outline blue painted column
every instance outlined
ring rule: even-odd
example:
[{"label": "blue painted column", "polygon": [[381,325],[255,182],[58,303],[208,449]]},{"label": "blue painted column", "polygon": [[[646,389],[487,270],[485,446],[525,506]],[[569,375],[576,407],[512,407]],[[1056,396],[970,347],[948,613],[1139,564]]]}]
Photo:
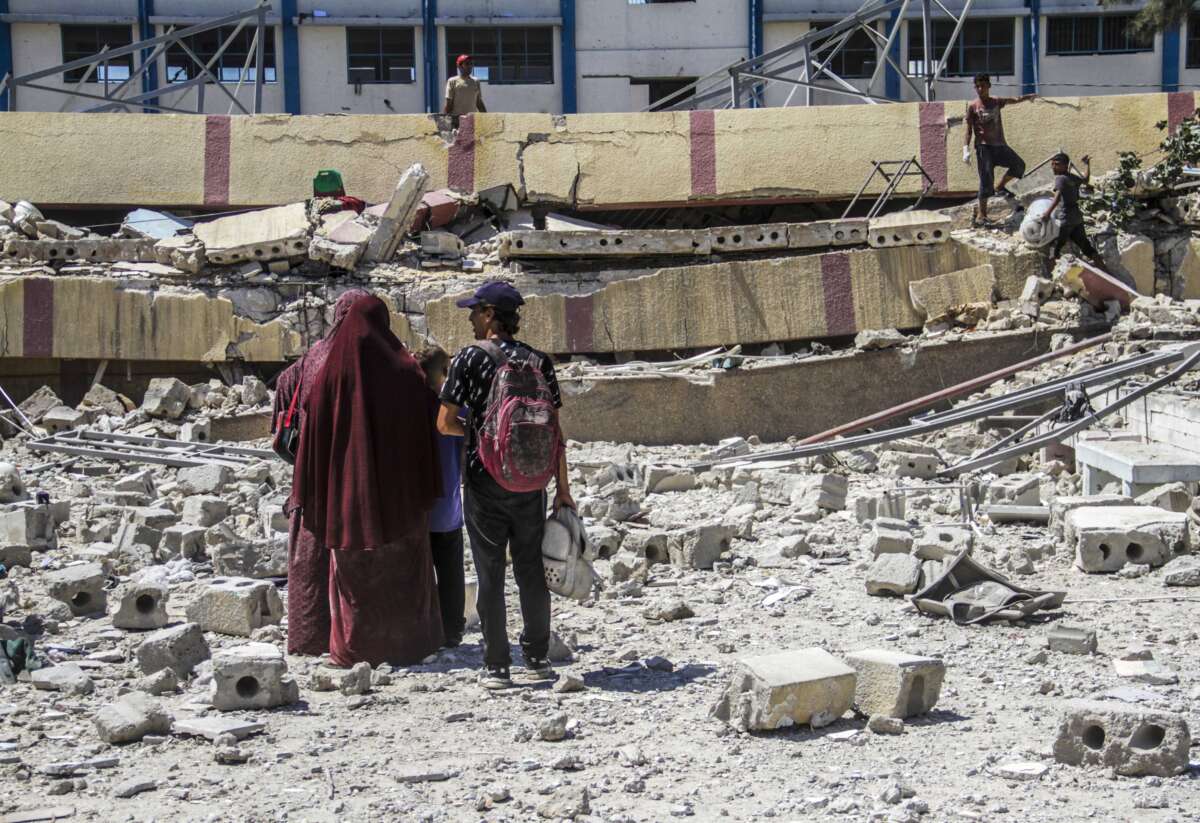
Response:
[{"label": "blue painted column", "polygon": [[563,114],[574,114],[578,111],[577,90],[576,30],[576,7],[575,0],[560,0],[560,16],[562,20],[560,36],[560,59],[562,76],[561,80],[562,86],[561,105]]},{"label": "blue painted column", "polygon": [[[146,40],[155,36],[154,28],[149,19],[154,13],[154,0],[138,0],[138,39]],[[147,93],[159,89],[157,60],[142,73],[142,92]],[[141,50],[141,59],[143,67],[150,62],[154,49],[149,48]],[[157,104],[158,97],[146,99],[150,104]],[[144,112],[154,112],[155,109],[145,108]]]},{"label": "blue painted column", "polygon": [[[889,62],[885,67],[885,95],[889,100],[901,100],[900,74]],[[903,31],[894,40],[890,54],[891,58],[897,65],[901,65],[901,43]],[[887,33],[888,38],[896,27],[905,24],[899,17],[899,9],[894,9],[890,12]]]},{"label": "blue painted column", "polygon": [[[758,57],[764,53],[764,0],[748,0],[748,11],[749,15],[748,28],[749,37],[748,50],[750,58]],[[763,86],[760,82],[754,86],[750,95],[750,107],[755,108],[763,106]]]},{"label": "blue painted column", "polygon": [[436,113],[441,110],[439,91],[438,48],[437,26],[436,22],[437,8],[436,0],[422,0],[423,24],[424,76],[426,112]]},{"label": "blue painted column", "polygon": [[1175,92],[1179,91],[1181,48],[1181,31],[1178,25],[1162,32],[1162,60],[1161,91],[1166,92]]},{"label": "blue painted column", "polygon": [[[0,78],[13,73],[13,53],[12,48],[11,25],[6,22],[0,21]],[[9,92],[6,90],[0,94],[0,110],[8,110]],[[6,14],[9,10],[9,0],[0,0],[0,14]]]},{"label": "blue painted column", "polygon": [[287,113],[296,115],[301,113],[301,93],[299,63],[299,35],[296,21],[298,14],[298,0],[281,0],[281,8],[283,47],[284,108]]},{"label": "blue painted column", "polygon": [[1040,45],[1040,0],[1025,0],[1025,4],[1031,13],[1022,20],[1023,35],[1022,94],[1036,93],[1039,85]]}]

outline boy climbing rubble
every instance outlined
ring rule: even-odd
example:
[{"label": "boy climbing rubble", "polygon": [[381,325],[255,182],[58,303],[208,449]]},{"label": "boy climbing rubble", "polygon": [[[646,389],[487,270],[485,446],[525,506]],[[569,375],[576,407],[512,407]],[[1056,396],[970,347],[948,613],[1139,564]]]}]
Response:
[{"label": "boy climbing rubble", "polygon": [[[1006,143],[1000,110],[1007,106],[1034,99],[1036,94],[1027,94],[1017,98],[991,97],[990,92],[991,83],[989,74],[976,74],[974,82],[977,97],[968,104],[965,118],[966,126],[962,156],[963,162],[969,164],[971,139],[975,138],[979,180],[979,192],[975,224],[990,225],[987,210],[989,197],[998,192],[1008,200],[1015,200],[1015,196],[1006,186],[1011,181],[1023,177],[1025,170],[1024,160]],[[994,171],[997,166],[1006,169],[998,190],[994,188]]]}]

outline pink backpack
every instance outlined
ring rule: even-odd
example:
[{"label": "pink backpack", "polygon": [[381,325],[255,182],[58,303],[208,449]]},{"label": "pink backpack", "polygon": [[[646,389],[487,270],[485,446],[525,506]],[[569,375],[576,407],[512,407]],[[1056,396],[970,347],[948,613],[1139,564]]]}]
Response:
[{"label": "pink backpack", "polygon": [[552,394],[541,368],[540,358],[530,351],[524,355],[519,351],[510,357],[493,341],[488,340],[475,344],[485,351],[497,366],[482,423],[479,427],[478,451],[482,465],[502,488],[515,492],[542,491],[556,472],[563,446]]}]

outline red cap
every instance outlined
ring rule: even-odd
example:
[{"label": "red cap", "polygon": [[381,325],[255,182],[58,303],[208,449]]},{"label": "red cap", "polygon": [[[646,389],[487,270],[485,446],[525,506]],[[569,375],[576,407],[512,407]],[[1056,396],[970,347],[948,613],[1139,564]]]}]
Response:
[{"label": "red cap", "polygon": [[460,66],[466,62],[472,61],[470,55],[463,54],[458,57],[456,61],[456,65]]}]

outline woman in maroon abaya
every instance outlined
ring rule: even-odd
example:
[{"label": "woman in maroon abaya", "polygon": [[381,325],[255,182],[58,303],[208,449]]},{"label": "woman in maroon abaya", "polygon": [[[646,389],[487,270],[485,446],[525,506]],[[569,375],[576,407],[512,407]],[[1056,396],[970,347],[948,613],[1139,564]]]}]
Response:
[{"label": "woman in maroon abaya", "polygon": [[428,514],[442,490],[434,420],[437,401],[417,363],[390,329],[387,305],[370,295],[354,301],[336,332],[329,337],[325,361],[303,400],[305,413],[295,468],[291,504],[300,508],[302,523],[329,552],[330,656],[335,666],[350,666],[358,662],[412,664],[439,649],[443,639],[428,533]]},{"label": "woman in maroon abaya", "polygon": [[[289,505],[289,533],[287,603],[288,653],[317,656],[329,652],[330,614],[328,597],[329,585],[329,558],[327,550],[302,523],[299,511]],[[294,392],[300,391],[297,403],[303,429],[304,413],[302,403],[326,360],[329,342],[352,304],[369,293],[360,289],[351,289],[339,296],[334,307],[332,325],[324,338],[313,344],[305,355],[282,372],[277,379],[273,423],[287,412]]]}]

